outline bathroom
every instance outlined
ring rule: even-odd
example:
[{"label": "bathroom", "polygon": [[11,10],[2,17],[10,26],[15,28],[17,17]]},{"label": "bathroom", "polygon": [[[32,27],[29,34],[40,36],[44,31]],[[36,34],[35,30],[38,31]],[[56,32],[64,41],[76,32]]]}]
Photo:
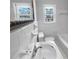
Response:
[{"label": "bathroom", "polygon": [[[11,24],[10,29],[10,51],[11,49],[10,56],[11,54],[10,58],[13,59],[68,59],[68,0],[11,0],[10,5],[11,5],[10,8],[10,24],[11,22],[10,26]],[[15,8],[16,4],[18,6],[23,6],[21,5],[26,6],[24,5],[29,6],[30,6],[31,10],[32,8],[31,12],[32,11],[30,16],[32,17],[24,19],[17,17],[21,15],[17,14],[16,13],[16,6]],[[46,16],[44,12],[46,12],[46,9],[43,8],[45,7],[49,9],[49,7],[53,7],[54,12],[53,19],[54,20],[48,21],[45,19]],[[35,47],[37,46],[39,48],[36,53],[34,50],[38,48]],[[53,48],[53,49],[49,47],[52,46]],[[29,56],[25,56],[27,55],[29,54]],[[44,57],[42,56],[43,54],[44,56]],[[53,42],[52,44],[50,43]],[[40,53],[38,52],[41,51]],[[43,46],[43,50],[42,48]],[[18,10],[18,7],[17,8]],[[44,55],[45,54],[47,55]],[[35,57],[32,57],[33,56]]]}]

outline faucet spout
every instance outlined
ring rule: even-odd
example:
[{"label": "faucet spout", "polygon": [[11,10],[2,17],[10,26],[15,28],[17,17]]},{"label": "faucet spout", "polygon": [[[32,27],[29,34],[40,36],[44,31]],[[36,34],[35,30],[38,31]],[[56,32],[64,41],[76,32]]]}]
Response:
[{"label": "faucet spout", "polygon": [[36,55],[38,49],[43,47],[39,46],[39,47],[34,46],[34,47],[31,59],[35,59],[34,58]]}]

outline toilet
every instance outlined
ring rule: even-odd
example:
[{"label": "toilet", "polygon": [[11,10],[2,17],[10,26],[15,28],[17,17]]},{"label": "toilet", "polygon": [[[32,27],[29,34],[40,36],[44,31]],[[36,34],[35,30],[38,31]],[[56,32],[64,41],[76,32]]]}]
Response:
[{"label": "toilet", "polygon": [[38,41],[40,42],[45,41],[44,37],[44,33],[43,32],[39,32],[38,35]]}]

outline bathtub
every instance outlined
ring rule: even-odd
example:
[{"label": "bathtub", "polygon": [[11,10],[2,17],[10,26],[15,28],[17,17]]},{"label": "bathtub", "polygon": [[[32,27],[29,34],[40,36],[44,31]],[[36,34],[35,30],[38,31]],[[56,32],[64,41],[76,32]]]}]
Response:
[{"label": "bathtub", "polygon": [[[25,52],[23,54],[25,55],[21,57],[17,56],[20,57],[15,59],[63,59],[63,57],[57,46],[57,44],[56,46],[54,39],[53,41],[49,40],[50,41],[40,42],[36,42],[36,46],[37,48],[37,46],[41,46],[43,48],[38,49],[35,56],[32,58],[31,58],[33,51],[33,49],[34,47],[33,46],[35,45],[34,43],[31,47],[33,47],[28,51],[32,51],[30,52],[32,53],[26,54],[26,49]],[[21,52],[21,54],[22,54],[22,53]]]},{"label": "bathtub", "polygon": [[68,59],[68,34],[59,34],[57,35],[58,37],[55,41],[58,47],[59,47],[64,58],[64,59]]},{"label": "bathtub", "polygon": [[45,42],[39,42],[38,45],[39,43],[42,47],[42,48],[38,50],[36,55],[34,59],[63,59],[63,55],[62,57],[61,53],[58,48],[56,44],[55,45],[55,41],[47,41]]}]

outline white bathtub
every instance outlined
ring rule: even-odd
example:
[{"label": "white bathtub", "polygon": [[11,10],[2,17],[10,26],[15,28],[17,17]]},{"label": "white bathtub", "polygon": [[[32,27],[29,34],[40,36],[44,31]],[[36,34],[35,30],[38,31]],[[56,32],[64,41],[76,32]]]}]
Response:
[{"label": "white bathtub", "polygon": [[[63,55],[62,57],[61,53],[58,48],[57,45],[56,46],[54,39],[53,41],[49,40],[49,41],[42,42],[38,42],[37,41],[36,46],[39,44],[42,48],[38,49],[36,54],[34,58],[31,58],[32,54],[33,53],[31,53],[27,55],[26,54],[24,51],[23,55],[24,53],[25,55],[20,58],[21,57],[17,56],[20,57],[15,59],[63,59]],[[31,50],[32,52],[34,51],[32,50]],[[32,44],[32,46],[33,46],[33,45]]]},{"label": "white bathtub", "polygon": [[42,42],[38,43],[41,44],[42,48],[38,50],[38,51],[34,59],[63,59],[63,57],[60,52],[57,46],[54,41],[48,41],[46,42]]}]

